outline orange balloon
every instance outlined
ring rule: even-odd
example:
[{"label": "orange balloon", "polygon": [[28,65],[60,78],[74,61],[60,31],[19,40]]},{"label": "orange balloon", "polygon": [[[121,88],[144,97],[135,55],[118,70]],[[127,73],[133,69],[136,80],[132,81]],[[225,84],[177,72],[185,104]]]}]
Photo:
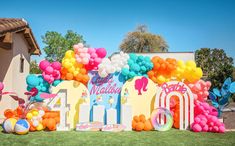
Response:
[{"label": "orange balloon", "polygon": [[7,118],[11,118],[15,117],[15,112],[14,111],[10,109],[6,109],[4,112],[4,116]]},{"label": "orange balloon", "polygon": [[90,77],[87,75],[83,75],[83,82],[86,83],[89,81]]},{"label": "orange balloon", "polygon": [[148,121],[145,121],[144,125],[144,129],[145,131],[149,131],[153,129],[152,125],[150,121],[151,120],[146,120]]},{"label": "orange balloon", "polygon": [[60,123],[60,117],[56,117],[54,118],[56,122],[56,124]]},{"label": "orange balloon", "polygon": [[174,121],[174,122],[173,126],[178,129],[179,129],[179,121]]},{"label": "orange balloon", "polygon": [[87,72],[85,68],[81,68],[80,71],[81,74],[86,74]]},{"label": "orange balloon", "polygon": [[132,122],[132,129],[135,130],[136,129],[137,121],[136,123],[134,119]]},{"label": "orange balloon", "polygon": [[146,121],[145,117],[146,116],[142,114],[139,116],[140,122],[145,122]]},{"label": "orange balloon", "polygon": [[47,122],[48,124],[47,118],[46,118],[42,120],[42,124],[45,129],[47,126]]},{"label": "orange balloon", "polygon": [[51,118],[50,117],[47,121],[47,125],[46,123],[48,130],[52,131],[55,130],[56,130],[56,123],[55,119]]},{"label": "orange balloon", "polygon": [[135,122],[139,122],[140,120],[138,116],[134,116],[133,119]]},{"label": "orange balloon", "polygon": [[61,71],[62,74],[67,74],[67,72],[68,72],[66,68],[62,68]]},{"label": "orange balloon", "polygon": [[83,75],[79,73],[78,75],[77,73],[76,80],[80,82],[81,80],[82,82]]},{"label": "orange balloon", "polygon": [[138,131],[142,131],[143,130],[145,125],[143,124],[145,123],[139,122],[138,122],[136,126],[136,129],[134,130]]},{"label": "orange balloon", "polygon": [[154,75],[154,71],[150,70],[152,71],[148,71],[148,73],[147,73],[149,78],[152,78]]},{"label": "orange balloon", "polygon": [[73,80],[73,74],[71,73],[67,73],[66,75],[66,79],[69,80]]}]

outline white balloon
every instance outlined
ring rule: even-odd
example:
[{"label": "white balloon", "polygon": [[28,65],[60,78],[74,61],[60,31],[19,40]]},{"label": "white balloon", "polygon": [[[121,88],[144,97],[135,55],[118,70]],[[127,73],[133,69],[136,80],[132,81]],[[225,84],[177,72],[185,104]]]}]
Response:
[{"label": "white balloon", "polygon": [[39,121],[35,120],[33,120],[33,126],[36,127],[39,125]]}]

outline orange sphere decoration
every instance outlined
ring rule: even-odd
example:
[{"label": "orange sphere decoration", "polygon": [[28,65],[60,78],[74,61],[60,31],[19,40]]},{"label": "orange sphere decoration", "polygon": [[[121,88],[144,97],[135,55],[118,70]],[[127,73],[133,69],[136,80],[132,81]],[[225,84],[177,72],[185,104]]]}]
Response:
[{"label": "orange sphere decoration", "polygon": [[136,129],[134,130],[138,131],[142,131],[143,130],[145,125],[144,124],[143,122],[138,122],[136,125]]},{"label": "orange sphere decoration", "polygon": [[56,130],[56,123],[55,119],[51,118],[49,118],[47,124],[47,128],[51,131]]},{"label": "orange sphere decoration", "polygon": [[146,121],[145,117],[146,116],[142,114],[139,116],[140,122],[145,122]]}]

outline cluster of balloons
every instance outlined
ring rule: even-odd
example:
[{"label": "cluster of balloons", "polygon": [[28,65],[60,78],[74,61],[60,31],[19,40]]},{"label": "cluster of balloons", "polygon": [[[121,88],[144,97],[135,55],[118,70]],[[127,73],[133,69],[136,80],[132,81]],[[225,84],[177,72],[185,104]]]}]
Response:
[{"label": "cluster of balloons", "polygon": [[31,110],[26,114],[26,118],[30,125],[29,131],[37,131],[35,130],[39,131],[44,129],[44,128],[42,124],[42,116],[45,114],[44,110],[33,109]]},{"label": "cluster of balloons", "polygon": [[60,121],[60,113],[57,111],[45,111],[45,113],[43,117],[42,123],[44,128],[45,128],[50,131],[52,131],[56,130],[56,126]]},{"label": "cluster of balloons", "polygon": [[177,66],[177,62],[176,60],[172,58],[168,58],[165,60],[157,56],[154,56],[151,60],[153,64],[153,69],[150,71],[148,73],[149,78],[155,82],[156,83],[160,84],[164,83],[168,81],[170,81],[170,80],[172,76],[172,73],[175,69],[176,71]]},{"label": "cluster of balloons", "polygon": [[175,71],[173,73],[174,77],[175,77],[180,81],[187,81],[185,82],[193,83],[199,80],[203,75],[203,73],[201,68],[196,66],[196,63],[193,61],[187,61],[185,64],[184,61],[180,60],[178,60],[177,63],[177,67]]},{"label": "cluster of balloons", "polygon": [[88,52],[88,48],[84,47],[85,46],[81,43],[77,43],[79,44],[75,44],[73,47],[75,54],[76,61],[79,63],[81,63],[85,65],[88,64],[91,56],[90,55]]},{"label": "cluster of balloons", "polygon": [[105,48],[88,48],[88,52],[90,55],[89,63],[85,65],[85,68],[88,70],[98,70],[98,66],[101,62],[104,57],[105,59],[105,57],[107,53]]},{"label": "cluster of balloons", "polygon": [[150,58],[147,56],[143,56],[141,55],[137,56],[136,54],[132,53],[128,55],[130,56],[129,57],[128,62],[129,68],[125,67],[123,68],[122,69],[121,73],[125,76],[125,79],[129,79],[134,77],[137,76],[147,76],[147,72],[153,68],[153,63],[152,63]]},{"label": "cluster of balloons", "polygon": [[107,75],[112,73],[119,72],[120,72],[122,68],[126,68],[129,69],[128,62],[127,62],[129,58],[129,55],[121,51],[120,53],[112,55],[110,59],[108,58],[104,58],[100,64],[99,64],[98,68],[98,72],[99,76],[103,78],[109,76]]},{"label": "cluster of balloons", "polygon": [[60,69],[61,71],[61,66],[60,62],[54,62],[50,63],[49,61],[45,60],[44,60],[39,63],[39,67],[42,72],[42,75],[45,81],[46,81],[50,84],[54,82],[54,80],[59,80],[61,78]]},{"label": "cluster of balloons", "polygon": [[174,128],[180,129],[179,128],[180,113],[179,110],[180,112],[179,98],[176,96],[172,96],[170,100],[170,110],[172,114],[173,118],[173,124]]},{"label": "cluster of balloons", "polygon": [[219,121],[218,117],[217,116],[218,114],[217,109],[205,102],[196,101],[195,104],[194,111],[195,113],[194,122],[191,126],[191,129],[195,132],[215,132],[224,133],[225,131],[225,127],[223,123]]},{"label": "cluster of balloons", "polygon": [[207,100],[209,94],[209,90],[211,86],[211,82],[210,81],[206,81],[206,82],[202,80],[198,80],[196,83],[192,83],[188,84],[188,85],[192,92],[195,100],[198,100],[203,102],[203,101]]},{"label": "cluster of balloons", "polygon": [[134,116],[132,122],[132,129],[136,131],[144,131],[142,130],[146,131],[150,131],[153,130],[153,127],[151,123],[150,119],[146,119],[145,117],[146,116],[142,114],[138,116]]},{"label": "cluster of balloons", "polygon": [[37,76],[33,74],[29,74],[26,78],[27,88],[28,91],[35,91],[36,89],[36,94],[31,97],[30,99],[31,101],[42,102],[43,100],[44,99],[40,97],[40,94],[44,92],[47,93],[49,93],[50,84],[46,81],[44,79],[42,75]]},{"label": "cluster of balloons", "polygon": [[61,78],[61,79],[66,80],[75,80],[80,82],[86,85],[89,80],[89,76],[87,75],[87,71],[82,63],[78,63],[75,58],[75,54],[74,51],[70,50],[67,50],[64,57],[62,60]]}]

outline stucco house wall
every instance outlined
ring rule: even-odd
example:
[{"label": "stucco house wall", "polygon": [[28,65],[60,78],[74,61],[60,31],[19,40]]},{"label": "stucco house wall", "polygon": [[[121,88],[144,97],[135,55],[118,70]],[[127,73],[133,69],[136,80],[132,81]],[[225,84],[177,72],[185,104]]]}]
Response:
[{"label": "stucco house wall", "polygon": [[[27,43],[25,38],[24,38],[22,33],[14,33],[13,36],[13,44],[11,49],[6,49],[0,48],[0,67],[1,65],[0,74],[0,80],[3,81],[4,85],[5,86],[4,91],[13,91],[17,93],[19,97],[23,98],[27,101],[27,97],[24,94],[25,91],[27,86],[25,80],[26,76],[29,74],[30,64],[30,54],[28,50],[29,47]],[[18,105],[18,103],[12,99],[12,98],[7,95],[3,95],[0,104],[0,119],[4,118],[4,110],[9,108],[11,109],[15,109]],[[25,59],[24,60],[24,65],[23,72],[20,72],[20,66],[21,58]]]}]

